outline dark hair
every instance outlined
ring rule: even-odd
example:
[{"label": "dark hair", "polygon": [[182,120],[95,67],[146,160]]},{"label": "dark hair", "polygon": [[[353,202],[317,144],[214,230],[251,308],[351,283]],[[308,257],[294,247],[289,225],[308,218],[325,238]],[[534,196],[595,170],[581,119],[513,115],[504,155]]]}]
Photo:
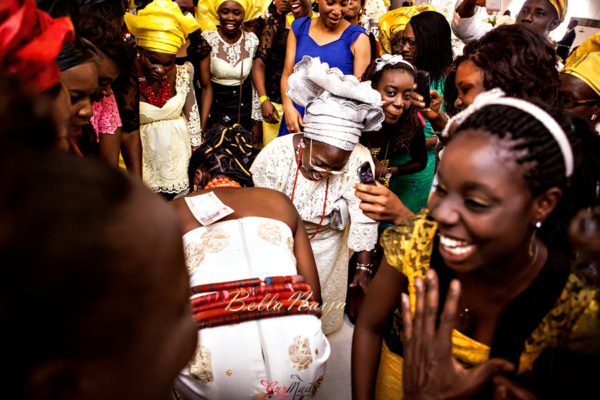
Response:
[{"label": "dark hair", "polygon": [[[414,136],[420,132],[423,133],[423,127],[415,108],[411,106],[407,112],[402,114],[400,118],[394,125],[399,128],[394,130],[400,133],[393,136],[394,141],[391,150],[392,153],[396,153],[401,149],[409,150],[410,144]],[[409,74],[416,80],[416,70],[405,63],[401,62],[391,64],[389,63],[385,65],[379,70],[377,70],[377,59],[369,64],[361,77],[361,81],[371,81],[372,88],[375,89],[384,72],[394,70],[403,71]]]},{"label": "dark hair", "polygon": [[218,176],[226,176],[240,183],[242,186],[249,187],[253,186],[252,176],[249,170],[259,151],[250,144],[251,134],[240,125],[236,124],[235,126],[227,128],[220,125],[216,124],[206,133],[205,140],[193,153],[188,164],[188,175],[190,187],[193,187],[193,178],[196,170],[199,168],[208,173],[211,179]]},{"label": "dark hair", "polygon": [[64,45],[56,60],[61,71],[64,71],[87,62],[92,62],[93,55],[89,46],[81,40],[81,39],[78,35],[73,42]]},{"label": "dark hair", "polygon": [[9,190],[0,190],[0,257],[2,261],[2,278],[0,282],[0,340],[3,357],[10,367],[1,377],[7,398],[23,398],[27,377],[36,367],[50,360],[60,357],[84,358],[124,351],[132,342],[135,330],[135,322],[131,320],[131,311],[121,311],[109,306],[108,298],[125,291],[115,271],[121,271],[127,257],[119,241],[117,225],[123,223],[123,208],[130,196],[132,186],[126,175],[98,161],[83,159],[64,153],[38,152],[0,160],[0,184]]},{"label": "dark hair", "polygon": [[572,148],[575,159],[573,176],[568,180],[565,175],[566,168],[562,153],[556,140],[541,122],[530,114],[513,107],[498,105],[485,106],[471,115],[456,129],[456,133],[469,129],[481,129],[501,138],[509,136],[513,143],[512,148],[518,155],[515,161],[519,164],[532,164],[523,176],[529,185],[531,192],[535,196],[553,187],[560,187],[564,191],[558,205],[544,223],[539,233],[544,240],[560,247],[566,246],[566,230],[568,222],[579,209],[593,205],[595,201],[595,184],[599,177],[600,159],[596,152],[600,145],[600,139],[592,132],[584,121],[574,120],[541,104],[536,104],[548,112],[561,126],[566,133]]},{"label": "dark hair", "polygon": [[429,72],[432,82],[438,83],[445,74],[447,69],[451,64],[454,57],[451,42],[451,28],[444,16],[438,12],[432,11],[428,11],[419,14],[411,18],[409,22],[415,34],[416,47],[415,66],[419,69]]},{"label": "dark hair", "polygon": [[82,37],[92,43],[95,48],[92,47],[92,51],[99,50],[103,53],[99,56],[106,56],[115,62],[120,71],[129,72],[132,61],[135,59],[135,55],[126,44],[124,36],[119,29],[111,25],[111,19],[93,9],[88,12],[80,14],[79,32]]},{"label": "dark hair", "polygon": [[483,71],[483,86],[487,91],[499,86],[508,96],[537,101],[542,101],[553,107],[558,105],[559,74],[556,68],[556,54],[554,48],[547,40],[528,28],[517,24],[499,26],[489,32],[479,40],[471,42],[464,48],[463,55],[455,60],[446,78],[444,98],[446,110],[454,110],[453,104],[457,96],[455,85],[455,73],[459,65],[469,59]]}]

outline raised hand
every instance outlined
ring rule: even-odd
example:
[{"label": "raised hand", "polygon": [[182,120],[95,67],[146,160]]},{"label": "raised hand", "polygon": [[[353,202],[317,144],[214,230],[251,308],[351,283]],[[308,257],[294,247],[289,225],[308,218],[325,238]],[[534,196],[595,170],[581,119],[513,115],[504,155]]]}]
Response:
[{"label": "raised hand", "polygon": [[439,327],[436,328],[439,300],[438,278],[434,270],[427,270],[426,282],[419,278],[415,279],[416,299],[414,318],[411,312],[409,295],[402,294],[403,321],[405,337],[404,348],[403,383],[405,399],[460,399],[467,398],[475,393],[485,384],[499,374],[514,371],[514,365],[503,359],[491,359],[484,363],[472,368],[465,368],[452,356],[452,333],[455,323],[460,295],[460,283],[457,279],[452,281],[440,320]]}]

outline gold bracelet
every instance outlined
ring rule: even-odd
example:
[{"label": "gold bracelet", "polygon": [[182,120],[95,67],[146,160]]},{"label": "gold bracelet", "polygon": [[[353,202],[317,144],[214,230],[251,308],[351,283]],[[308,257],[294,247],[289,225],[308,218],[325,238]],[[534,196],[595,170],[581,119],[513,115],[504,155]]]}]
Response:
[{"label": "gold bracelet", "polygon": [[259,97],[261,104],[265,102],[267,100],[269,100],[269,97],[265,95],[263,96],[261,96]]}]

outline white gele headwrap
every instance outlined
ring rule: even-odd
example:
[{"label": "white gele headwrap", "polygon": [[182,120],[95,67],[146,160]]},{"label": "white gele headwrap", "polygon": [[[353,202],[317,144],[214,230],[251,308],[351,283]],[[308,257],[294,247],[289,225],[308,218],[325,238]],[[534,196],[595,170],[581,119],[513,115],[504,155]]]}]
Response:
[{"label": "white gele headwrap", "polygon": [[322,63],[318,57],[314,58],[306,56],[295,65],[293,74],[289,77],[287,95],[297,104],[307,109],[304,118],[304,137],[326,143],[344,150],[351,151],[359,141],[362,131],[376,131],[380,129],[384,118],[380,93],[372,88],[369,82],[359,82],[357,78],[352,75],[345,75],[337,68],[329,68],[328,63]]},{"label": "white gele headwrap", "polygon": [[502,105],[516,108],[531,115],[539,121],[550,133],[558,144],[564,159],[565,165],[566,177],[568,178],[573,174],[574,166],[574,158],[572,149],[570,143],[566,134],[562,128],[551,115],[541,108],[534,104],[525,100],[511,97],[506,97],[504,92],[500,88],[495,88],[491,90],[480,94],[474,99],[473,103],[464,110],[449,120],[442,133],[442,137],[449,137],[449,130],[454,130],[464,122],[470,115],[486,106],[495,105]]},{"label": "white gele headwrap", "polygon": [[385,54],[375,60],[376,65],[375,70],[377,72],[383,69],[387,65],[393,65],[401,63],[408,65],[414,71],[414,66],[405,60],[403,58],[401,55],[395,55]]}]

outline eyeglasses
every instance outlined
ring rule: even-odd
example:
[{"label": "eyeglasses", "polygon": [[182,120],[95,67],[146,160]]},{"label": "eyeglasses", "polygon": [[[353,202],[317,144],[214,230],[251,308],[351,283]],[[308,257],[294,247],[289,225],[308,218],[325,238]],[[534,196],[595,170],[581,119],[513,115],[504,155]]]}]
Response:
[{"label": "eyeglasses", "polygon": [[398,40],[397,38],[396,44],[401,48],[402,48],[406,45],[409,49],[413,49],[416,45],[416,41],[414,39],[401,37]]},{"label": "eyeglasses", "polygon": [[310,140],[309,149],[309,167],[315,171],[317,172],[330,174],[333,175],[340,175],[345,173],[346,171],[344,167],[342,170],[332,170],[328,168],[323,168],[312,164],[312,139]]},{"label": "eyeglasses", "polygon": [[562,100],[565,108],[569,108],[569,109],[577,107],[596,103],[600,102],[600,99],[577,100],[576,100],[569,97],[564,97]]}]

